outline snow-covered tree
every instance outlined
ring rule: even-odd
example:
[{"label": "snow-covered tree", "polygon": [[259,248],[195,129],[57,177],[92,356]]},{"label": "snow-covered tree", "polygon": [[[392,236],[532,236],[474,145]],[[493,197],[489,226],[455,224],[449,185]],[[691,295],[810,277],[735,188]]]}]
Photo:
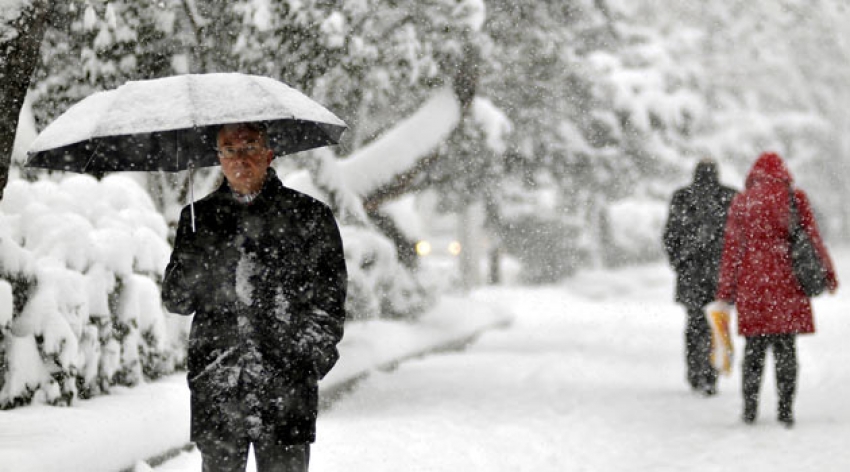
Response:
[{"label": "snow-covered tree", "polygon": [[524,3],[497,1],[488,3],[487,31],[493,39],[491,66],[482,73],[482,93],[493,98],[495,105],[504,110],[513,124],[512,139],[502,167],[505,180],[489,194],[495,220],[492,225],[508,251],[523,261],[529,280],[543,281],[563,276],[585,261],[598,226],[597,221],[604,202],[626,186],[615,180],[628,178],[633,174],[630,159],[622,159],[623,136],[621,124],[611,106],[611,98],[588,63],[588,53],[599,49],[615,47],[619,42],[598,2],[572,0]]},{"label": "snow-covered tree", "polygon": [[[708,154],[721,160],[724,178],[741,186],[743,174],[760,151],[772,148],[787,156],[800,184],[819,182],[830,191],[814,198],[836,227],[849,220],[833,202],[844,198],[845,188],[838,183],[847,176],[846,149],[846,93],[848,43],[845,27],[849,10],[839,0],[813,3],[786,1],[675,3],[658,1],[576,0],[565,2],[489,2],[488,31],[493,40],[494,69],[482,75],[482,90],[506,111],[514,124],[513,148],[504,167],[510,174],[502,185],[495,207],[514,218],[521,208],[535,221],[548,214],[557,224],[553,231],[516,232],[504,227],[504,239],[526,240],[526,233],[544,239],[551,250],[566,235],[574,240],[574,257],[600,261],[661,255],[648,226],[641,247],[616,247],[622,239],[611,233],[629,225],[616,220],[620,208],[645,208],[648,222],[665,206],[674,186],[686,183],[698,158]],[[534,212],[523,198],[515,209],[509,208],[520,193],[546,195]],[[557,212],[546,211],[553,190]]]},{"label": "snow-covered tree", "polygon": [[[674,187],[687,182],[697,158],[707,154],[720,160],[725,181],[740,188],[745,174],[758,154],[765,150],[776,150],[787,159],[798,183],[812,192],[812,198],[824,218],[821,223],[826,229],[846,232],[846,208],[836,203],[846,198],[846,187],[842,183],[848,172],[845,108],[849,98],[846,85],[850,68],[846,59],[850,51],[845,27],[850,11],[839,1],[809,2],[782,1],[675,3],[650,0],[637,2],[610,1],[617,30],[634,40],[600,57],[606,83],[613,83],[633,117],[648,116],[653,132],[640,140],[653,139],[654,143],[640,166],[651,169],[625,206],[665,205]],[[646,64],[635,71],[635,57]],[[647,246],[638,252],[647,254]]]}]

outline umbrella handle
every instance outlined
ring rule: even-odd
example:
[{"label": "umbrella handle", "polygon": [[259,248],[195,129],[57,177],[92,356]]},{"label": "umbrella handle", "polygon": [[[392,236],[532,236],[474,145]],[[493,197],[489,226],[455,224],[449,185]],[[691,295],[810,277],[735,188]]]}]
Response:
[{"label": "umbrella handle", "polygon": [[194,185],[193,180],[194,166],[191,164],[189,164],[189,174],[190,196],[190,206],[192,229],[193,234],[196,230],[195,222],[194,201]]}]

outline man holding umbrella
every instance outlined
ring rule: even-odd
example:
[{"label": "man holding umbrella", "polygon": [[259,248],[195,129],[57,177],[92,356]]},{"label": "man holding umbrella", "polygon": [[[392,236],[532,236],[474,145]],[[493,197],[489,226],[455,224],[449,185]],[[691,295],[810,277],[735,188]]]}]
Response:
[{"label": "man holding umbrella", "polygon": [[163,301],[169,311],[194,316],[189,349],[188,378],[191,395],[191,437],[202,454],[204,472],[245,470],[249,445],[254,447],[258,471],[308,471],[310,443],[314,441],[318,402],[318,381],[331,369],[338,357],[336,346],[343,334],[346,270],[341,239],[331,209],[314,199],[283,186],[270,165],[274,157],[265,125],[258,123],[240,123],[221,126],[217,136],[217,154],[225,178],[219,189],[194,204],[194,213],[188,205],[181,214],[174,247],[163,285]]},{"label": "man holding umbrella", "polygon": [[250,444],[254,447],[258,471],[307,471],[310,444],[314,440],[318,398],[317,382],[331,369],[338,357],[336,346],[342,337],[347,278],[341,238],[331,210],[319,201],[283,186],[270,165],[274,157],[338,143],[347,125],[325,107],[274,78],[234,73],[191,74],[129,82],[117,88],[92,94],[65,111],[40,133],[29,149],[28,167],[98,174],[119,171],[189,171],[190,185],[193,169],[220,165],[225,178],[218,190],[182,210],[173,250],[163,284],[163,302],[171,312],[194,316],[189,343],[188,378],[191,395],[191,436],[202,454],[204,471],[244,471]]}]

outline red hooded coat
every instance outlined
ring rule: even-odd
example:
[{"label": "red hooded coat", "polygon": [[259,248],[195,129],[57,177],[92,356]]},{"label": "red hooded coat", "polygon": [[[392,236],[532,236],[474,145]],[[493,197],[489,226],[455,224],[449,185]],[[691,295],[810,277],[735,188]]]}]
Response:
[{"label": "red hooded coat", "polygon": [[[813,333],[815,329],[810,302],[792,272],[789,243],[790,195],[792,178],[783,161],[776,153],[764,153],[757,159],[747,178],[745,190],[733,199],[725,229],[725,244],[721,262],[719,282],[716,298],[735,304],[738,315],[738,331],[743,337],[766,334]],[[816,224],[807,196],[802,190],[794,189],[801,224],[812,239],[826,267],[830,290],[838,286],[833,266]]]}]

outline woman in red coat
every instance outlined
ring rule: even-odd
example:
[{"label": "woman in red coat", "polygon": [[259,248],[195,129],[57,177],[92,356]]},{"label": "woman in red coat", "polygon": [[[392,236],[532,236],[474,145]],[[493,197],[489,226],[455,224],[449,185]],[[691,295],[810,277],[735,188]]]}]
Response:
[{"label": "woman in red coat", "polygon": [[738,316],[738,331],[746,340],[743,367],[744,422],[749,424],[755,422],[761,380],[767,348],[771,347],[775,356],[777,387],[779,397],[778,420],[788,427],[793,426],[793,402],[796,388],[797,370],[795,339],[796,334],[813,333],[815,329],[810,301],[793,275],[789,245],[789,226],[791,193],[795,199],[801,224],[812,239],[826,268],[829,291],[834,292],[838,285],[833,265],[820,235],[806,193],[792,186],[792,178],[782,159],[776,153],[764,153],[756,160],[746,180],[745,191],[736,196],[731,205],[725,231],[725,244],[721,264],[717,299],[735,305]]}]

